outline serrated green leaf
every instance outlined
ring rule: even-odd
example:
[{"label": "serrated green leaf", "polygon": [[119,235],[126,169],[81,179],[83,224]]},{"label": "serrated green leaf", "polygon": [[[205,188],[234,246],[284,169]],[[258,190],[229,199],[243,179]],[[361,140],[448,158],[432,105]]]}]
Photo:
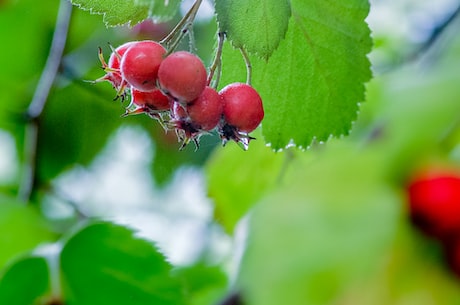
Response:
[{"label": "serrated green leaf", "polygon": [[219,31],[226,32],[228,38],[236,48],[244,47],[249,53],[256,54],[263,58],[268,59],[284,37],[287,30],[289,19],[291,15],[290,4],[289,0],[215,0],[215,6],[219,27]]},{"label": "serrated green leaf", "polygon": [[171,0],[167,1],[161,0],[72,0],[73,4],[84,10],[87,10],[94,14],[102,14],[106,26],[116,26],[128,24],[132,26],[150,17],[157,21],[166,21],[172,18],[176,13],[180,3],[180,0]]},{"label": "serrated green leaf", "polygon": [[183,303],[182,289],[179,280],[170,275],[171,267],[162,254],[155,248],[153,244],[134,236],[134,232],[122,226],[109,223],[94,223],[87,226],[78,232],[67,241],[61,253],[61,266],[63,277],[65,296],[69,303],[86,305],[95,304],[155,304],[170,305]]},{"label": "serrated green leaf", "polygon": [[149,7],[146,5],[138,5],[135,0],[72,0],[72,4],[73,4],[84,10],[87,10],[94,14],[101,14],[106,25],[107,26],[117,26],[126,24],[130,25],[134,25],[148,18],[149,14]]},{"label": "serrated green leaf", "polygon": [[383,183],[382,170],[383,165],[378,165],[379,157],[369,154],[356,157],[356,150],[338,146],[320,155],[316,161],[303,164],[295,160],[290,166],[291,170],[283,188],[267,195],[256,207],[251,215],[251,223],[247,250],[242,264],[240,283],[249,303],[255,305],[265,305],[286,304],[294,305],[307,304],[330,304],[353,284],[375,273],[382,262],[394,239],[402,208],[401,202],[389,186]]},{"label": "serrated green leaf", "polygon": [[215,219],[225,228],[228,233],[232,233],[236,224],[267,191],[276,186],[277,179],[277,175],[280,171],[284,160],[286,156],[283,154],[275,154],[269,148],[265,147],[262,141],[257,139],[251,142],[249,150],[245,151],[235,144],[231,143],[223,148],[217,149],[211,157],[206,166],[209,194],[213,199],[215,203]]},{"label": "serrated green leaf", "polygon": [[46,260],[40,257],[26,257],[14,262],[4,273],[0,278],[0,304],[6,304],[25,305],[38,304],[39,299],[49,292],[50,286],[48,267]]},{"label": "serrated green leaf", "polygon": [[[267,63],[252,57],[253,85],[260,93],[264,103],[265,117],[262,123],[263,134],[267,143],[274,149],[280,149],[292,144],[307,148],[313,140],[322,141],[328,140],[332,136],[348,135],[359,109],[358,104],[364,100],[364,84],[371,76],[369,60],[366,55],[371,49],[370,31],[364,20],[370,7],[366,0],[350,0],[343,2],[311,1],[291,0],[292,14],[286,36]],[[245,71],[243,61],[239,52],[225,47],[223,59],[222,84],[245,80]]]},{"label": "serrated green leaf", "polygon": [[7,261],[17,255],[32,249],[42,242],[47,242],[54,241],[56,237],[47,226],[44,220],[33,207],[24,205],[7,198],[0,198],[0,250],[0,268],[2,268]]}]

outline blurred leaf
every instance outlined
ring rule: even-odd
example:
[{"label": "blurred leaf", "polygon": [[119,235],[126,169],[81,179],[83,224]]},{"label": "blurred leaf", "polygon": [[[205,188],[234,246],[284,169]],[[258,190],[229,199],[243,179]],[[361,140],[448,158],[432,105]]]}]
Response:
[{"label": "blurred leaf", "polygon": [[155,248],[153,244],[134,236],[134,232],[124,227],[114,224],[101,222],[88,225],[71,237],[66,243],[61,254],[61,265],[66,299],[72,304],[160,304],[183,304],[182,288],[178,279],[170,275],[171,267],[162,254]]},{"label": "blurred leaf", "polygon": [[360,305],[385,305],[389,304],[396,305],[414,304],[421,305],[433,305],[437,304],[450,305],[458,304],[460,297],[459,281],[449,274],[448,270],[443,262],[439,244],[418,234],[408,222],[404,222],[398,229],[398,236],[391,250],[385,253],[386,257],[379,268],[378,272],[371,277],[367,277],[364,281],[356,283],[341,299],[342,304],[355,303],[358,299]]},{"label": "blurred leaf", "polygon": [[384,152],[387,169],[391,175],[398,177],[404,176],[415,166],[429,158],[447,153],[443,146],[451,133],[460,127],[460,104],[458,100],[460,77],[458,73],[450,67],[455,63],[451,63],[449,66],[427,67],[412,66],[408,68],[375,80],[370,87],[372,94],[369,103],[380,105],[375,109],[376,114],[368,136],[374,144],[373,148]]},{"label": "blurred leaf", "polygon": [[0,278],[0,304],[29,305],[34,304],[38,304],[38,300],[50,291],[50,283],[48,267],[45,259],[40,257],[26,257],[16,261],[6,269],[4,273]]},{"label": "blurred leaf", "polygon": [[227,232],[232,233],[236,224],[263,195],[270,190],[276,187],[285,155],[281,153],[275,154],[259,140],[251,141],[249,150],[245,151],[235,144],[230,142],[226,147],[216,150],[211,157],[206,166],[209,194],[215,202],[215,217],[217,221],[223,225]]},{"label": "blurred leaf", "polygon": [[53,241],[56,237],[50,230],[44,221],[33,207],[24,205],[7,198],[0,197],[0,250],[0,269],[10,259],[19,254],[32,249],[42,242],[46,242]]},{"label": "blurred leaf", "polygon": [[236,48],[244,47],[250,53],[256,54],[263,58],[268,59],[284,37],[287,30],[289,20],[291,13],[290,8],[290,4],[288,0],[231,0],[227,1],[215,1],[217,19],[219,23],[219,31],[226,32],[228,38]]},{"label": "blurred leaf", "polygon": [[0,79],[2,90],[0,97],[0,128],[10,131],[16,137],[20,152],[23,139],[23,128],[24,120],[23,113],[32,97],[34,88],[41,70],[45,63],[49,48],[58,6],[58,2],[50,2],[45,5],[41,5],[39,9],[35,9],[38,2],[31,0],[21,0],[0,9],[0,29],[3,29],[2,46],[11,46],[1,48],[0,64],[1,68]]},{"label": "blurred leaf", "polygon": [[314,162],[304,162],[301,158],[292,162],[283,187],[265,197],[252,214],[248,247],[242,265],[240,283],[250,304],[256,305],[287,304],[330,304],[355,282],[376,272],[394,238],[400,214],[401,206],[392,189],[387,186],[381,176],[383,166],[379,161],[380,157],[373,154],[361,154],[353,148],[328,146],[328,151],[320,154]]},{"label": "blurred leaf", "polygon": [[109,94],[100,94],[102,84],[94,86],[85,84],[82,88],[78,83],[56,91],[47,105],[41,119],[39,133],[37,173],[41,181],[47,181],[76,163],[88,164],[103,147],[111,133],[124,122],[120,115],[124,111],[119,101],[113,102]]},{"label": "blurred leaf", "polygon": [[[366,55],[371,49],[370,31],[365,21],[369,8],[367,1],[351,0],[344,2],[309,1],[295,0],[291,1],[292,15],[285,38],[267,62],[251,57],[253,77],[252,85],[259,91],[264,103],[265,117],[262,123],[263,134],[267,143],[276,150],[295,145],[305,148],[313,141],[326,141],[332,136],[347,135],[351,129],[352,123],[357,117],[358,103],[364,101],[364,85],[371,77],[370,64]],[[222,61],[223,66],[222,85],[237,81],[244,81],[246,73],[241,55],[236,51],[226,46]]]},{"label": "blurred leaf", "polygon": [[[0,58],[0,62],[2,69],[0,76],[2,83],[2,88],[23,88],[23,91],[15,91],[16,94],[24,93],[28,92],[30,82],[36,80],[37,72],[44,65],[49,48],[54,26],[58,6],[58,2],[41,5],[39,9],[30,9],[36,7],[37,2],[32,0],[25,0],[21,1],[16,1],[15,4],[0,10],[0,29],[8,29],[7,35],[2,35],[2,45],[17,46],[19,39],[22,47],[16,47],[2,48],[2,55]],[[16,100],[3,100],[4,95],[0,96],[1,105],[7,102],[15,104],[21,102]],[[14,82],[18,80],[22,80],[18,85]]]},{"label": "blurred leaf", "polygon": [[135,0],[72,0],[73,4],[84,10],[90,11],[90,13],[103,15],[103,19],[107,27],[108,26],[118,26],[127,24],[132,26],[152,16],[156,21],[166,21],[173,17],[177,10],[181,0],[158,1],[154,0],[143,0],[139,1]]},{"label": "blurred leaf", "polygon": [[177,269],[174,273],[182,279],[185,284],[187,296],[188,304],[195,305],[206,305],[217,304],[224,296],[227,290],[228,282],[227,276],[220,267],[214,266],[208,266],[202,263],[198,263],[198,264]]}]

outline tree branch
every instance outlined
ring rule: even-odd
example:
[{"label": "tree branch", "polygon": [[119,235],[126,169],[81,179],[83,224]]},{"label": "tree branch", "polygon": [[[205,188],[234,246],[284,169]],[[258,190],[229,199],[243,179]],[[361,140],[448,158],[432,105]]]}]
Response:
[{"label": "tree branch", "polygon": [[44,68],[38,83],[31,102],[25,114],[28,121],[25,132],[24,159],[24,170],[22,179],[18,194],[19,199],[23,201],[28,201],[32,192],[35,181],[36,159],[36,155],[38,140],[38,122],[48,99],[50,91],[53,85],[58,72],[66,42],[72,11],[72,4],[67,0],[60,0],[60,4],[56,22],[55,29],[49,54]]}]

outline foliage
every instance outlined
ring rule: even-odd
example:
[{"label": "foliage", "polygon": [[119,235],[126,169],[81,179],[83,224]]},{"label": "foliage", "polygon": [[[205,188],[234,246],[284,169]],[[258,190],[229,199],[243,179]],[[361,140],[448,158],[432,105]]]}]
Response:
[{"label": "foliage", "polygon": [[[110,48],[126,41],[167,35],[180,20],[180,0],[72,0],[73,10],[66,45],[43,110],[36,118],[27,115],[50,52],[56,17],[67,2],[40,5],[31,0],[0,1],[0,25],[3,30],[4,46],[0,52],[0,80],[4,89],[0,99],[0,132],[14,141],[13,154],[5,163],[7,142],[0,144],[0,304],[188,304],[199,305],[224,304],[229,298],[242,299],[244,304],[458,304],[460,284],[443,262],[443,247],[414,229],[407,218],[405,184],[412,171],[429,162],[459,163],[459,75],[454,68],[460,63],[458,34],[448,25],[440,32],[446,43],[433,45],[433,52],[414,62],[371,78],[371,33],[366,19],[372,6],[368,1],[352,0],[337,2],[308,0],[274,1],[214,0],[215,15],[204,21],[189,17],[177,33],[184,33],[176,47],[198,52],[208,68],[219,54],[215,28],[226,33],[222,51],[219,89],[232,82],[245,82],[249,77],[264,101],[265,117],[246,151],[233,142],[221,147],[217,134],[203,135],[197,151],[191,145],[180,151],[174,135],[166,132],[146,115],[120,118],[128,101],[115,100],[111,84],[87,82],[102,77],[97,51],[101,46],[107,59]],[[121,129],[140,134],[139,139],[121,138],[122,146],[111,145]],[[96,173],[124,182],[120,187],[113,187]],[[177,254],[190,253],[187,263],[175,261]],[[8,166],[15,175],[7,178],[1,171]],[[180,249],[172,249],[173,242],[182,242]],[[200,174],[187,175],[189,167]],[[187,233],[185,238],[178,232],[181,227]],[[128,152],[124,159],[117,159],[122,152]]]}]

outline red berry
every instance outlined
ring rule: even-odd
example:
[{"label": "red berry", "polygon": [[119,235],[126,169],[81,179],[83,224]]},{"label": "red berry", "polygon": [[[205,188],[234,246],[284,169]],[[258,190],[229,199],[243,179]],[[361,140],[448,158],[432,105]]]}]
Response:
[{"label": "red berry", "polygon": [[205,132],[214,129],[218,124],[222,116],[223,106],[220,95],[211,87],[206,87],[198,98],[185,106],[183,106],[178,102],[174,102],[172,108],[172,116],[175,129],[179,139],[182,143],[181,149],[185,147],[192,139],[198,149],[199,145],[199,137]]},{"label": "red berry", "polygon": [[223,103],[221,97],[217,92],[217,91],[210,87],[206,87],[198,98],[193,101],[187,105],[187,111],[189,116],[191,120],[198,128],[202,130],[209,131],[216,127],[220,120],[222,116],[223,110]]},{"label": "red berry", "polygon": [[138,42],[132,41],[123,44],[115,49],[111,54],[108,63],[109,68],[114,69],[120,69],[120,63],[121,59],[128,49],[129,47]]},{"label": "red berry", "polygon": [[236,128],[238,131],[248,133],[258,127],[264,116],[264,111],[261,97],[255,89],[249,85],[241,83],[233,83],[222,89],[219,94],[221,95],[224,105],[223,116],[226,123]]},{"label": "red berry", "polygon": [[443,239],[460,232],[460,171],[453,169],[449,169],[437,167],[431,167],[417,173],[408,185],[408,194],[410,213],[413,220],[422,230],[431,235]]},{"label": "red berry", "polygon": [[111,54],[109,58],[108,65],[105,61],[102,54],[102,49],[100,49],[99,54],[100,60],[102,64],[102,68],[106,71],[106,75],[99,80],[105,80],[111,82],[113,87],[117,89],[117,90],[121,87],[122,83],[122,78],[120,70],[120,60],[124,54],[127,50],[134,42],[128,42],[121,45],[114,50]]},{"label": "red berry", "polygon": [[199,97],[184,107],[179,102],[175,102],[172,108],[173,117],[178,123],[176,127],[182,129],[186,129],[188,128],[197,131],[209,131],[216,127],[222,117],[223,106],[221,98],[217,92],[212,87],[206,87],[205,89]]},{"label": "red berry", "polygon": [[160,64],[161,63],[166,52],[165,48],[155,41],[146,40],[144,41],[140,41],[133,44],[129,47],[122,58],[120,65],[120,69],[124,80],[130,85],[136,89],[142,91],[150,91],[156,88],[157,77]]},{"label": "red berry", "polygon": [[151,91],[146,92],[137,90],[138,89],[132,89],[131,93],[132,97],[132,103],[138,106],[147,108],[153,111],[166,111],[170,109],[170,99],[162,93],[159,89],[155,89]]},{"label": "red berry", "polygon": [[159,85],[164,92],[180,102],[186,103],[194,100],[200,96],[206,85],[207,81],[207,72],[201,60],[194,54],[184,51],[178,51],[167,56],[162,62],[159,68],[158,75]]}]

